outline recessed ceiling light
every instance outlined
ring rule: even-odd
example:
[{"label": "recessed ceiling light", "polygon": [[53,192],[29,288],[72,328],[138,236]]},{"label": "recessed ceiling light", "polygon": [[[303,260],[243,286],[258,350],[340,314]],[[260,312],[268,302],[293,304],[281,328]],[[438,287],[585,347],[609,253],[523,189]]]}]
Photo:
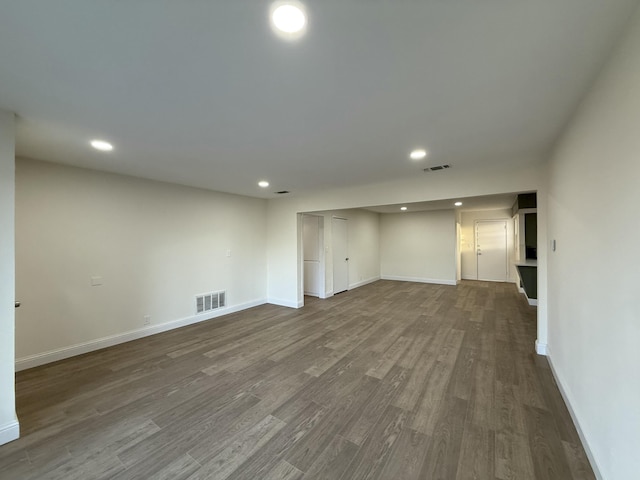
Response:
[{"label": "recessed ceiling light", "polygon": [[463,203],[459,201],[457,202],[455,202],[454,205],[457,206],[462,206]]},{"label": "recessed ceiling light", "polygon": [[307,19],[304,7],[301,3],[294,1],[287,2],[277,1],[271,5],[271,21],[277,32],[279,32],[291,37],[304,33],[307,23]]},{"label": "recessed ceiling light", "polygon": [[265,188],[269,186],[270,185],[268,181],[262,180],[263,181],[259,181],[258,184],[261,188]]},{"label": "recessed ceiling light", "polygon": [[417,150],[413,150],[410,154],[410,158],[414,160],[419,160],[424,159],[427,155],[427,151],[423,149],[415,149]]},{"label": "recessed ceiling light", "polygon": [[101,151],[112,151],[113,149],[113,145],[108,142],[101,140],[93,139],[95,140],[91,140],[90,145],[94,148]]},{"label": "recessed ceiling light", "polygon": [[400,208],[401,211],[405,211],[408,209],[406,208],[408,207],[404,206]]}]

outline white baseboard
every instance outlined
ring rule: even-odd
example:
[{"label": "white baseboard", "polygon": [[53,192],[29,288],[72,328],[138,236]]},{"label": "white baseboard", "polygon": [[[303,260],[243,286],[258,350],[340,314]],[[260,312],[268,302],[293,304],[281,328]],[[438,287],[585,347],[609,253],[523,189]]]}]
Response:
[{"label": "white baseboard", "polygon": [[208,320],[257,306],[267,303],[264,298],[241,304],[222,308],[218,310],[188,317],[123,333],[101,338],[78,344],[38,354],[28,356],[17,359],[15,365],[16,372],[97,350],[167,331]]},{"label": "white baseboard", "polygon": [[304,303],[304,301],[292,301],[269,297],[266,303],[281,306],[292,308],[299,308],[303,307]]},{"label": "white baseboard", "polygon": [[542,343],[537,340],[535,342],[535,349],[536,353],[540,355],[547,356],[548,354],[548,347],[546,343]]},{"label": "white baseboard", "polygon": [[332,297],[334,294],[332,290],[325,292],[324,295],[320,294],[322,295],[318,298],[325,299]]},{"label": "white baseboard", "polygon": [[527,295],[524,289],[518,284],[518,290],[525,298],[530,306],[538,306],[538,299],[530,299]]},{"label": "white baseboard", "polygon": [[380,276],[377,276],[351,284],[348,288],[349,290],[357,288],[377,281],[380,280]]},{"label": "white baseboard", "polygon": [[450,285],[455,286],[457,281],[453,280],[435,279],[417,277],[393,276],[387,275],[382,275],[381,279],[385,280],[402,281],[433,284]]},{"label": "white baseboard", "polygon": [[557,385],[569,412],[579,437],[581,441],[595,476],[598,480],[602,480],[604,478],[599,469],[592,451],[581,427],[571,403],[570,398],[559,375],[554,366],[550,352],[547,358]]},{"label": "white baseboard", "polygon": [[7,424],[0,426],[0,445],[3,445],[19,438],[19,423],[17,419]]}]

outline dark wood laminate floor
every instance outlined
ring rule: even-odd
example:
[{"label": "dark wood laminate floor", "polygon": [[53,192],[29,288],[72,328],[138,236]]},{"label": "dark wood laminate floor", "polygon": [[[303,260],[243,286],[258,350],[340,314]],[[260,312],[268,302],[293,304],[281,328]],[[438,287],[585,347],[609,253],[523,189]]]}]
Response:
[{"label": "dark wood laminate floor", "polygon": [[306,298],[306,307],[296,310],[267,305],[17,374],[17,403],[23,437],[0,448],[0,479],[249,479],[253,480],[338,479],[590,479],[594,477],[545,358],[534,355],[535,314],[511,284],[465,282],[457,287],[382,281],[324,300]]}]

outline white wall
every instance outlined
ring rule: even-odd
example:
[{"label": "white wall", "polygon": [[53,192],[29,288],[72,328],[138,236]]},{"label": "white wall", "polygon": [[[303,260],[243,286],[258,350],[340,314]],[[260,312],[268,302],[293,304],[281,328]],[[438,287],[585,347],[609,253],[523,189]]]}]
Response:
[{"label": "white wall", "polygon": [[518,283],[518,277],[514,266],[515,258],[514,227],[511,209],[499,209],[497,210],[471,211],[461,212],[461,274],[463,279],[477,279],[477,260],[475,244],[475,222],[482,220],[507,220],[507,251],[509,267],[509,276],[508,281]]},{"label": "white wall", "polygon": [[312,214],[322,216],[324,220],[325,273],[324,297],[333,295],[333,282],[332,217],[336,216],[348,220],[348,241],[349,267],[349,290],[380,279],[379,220],[379,214],[371,211],[355,209],[316,212]]},{"label": "white wall", "polygon": [[18,438],[19,430],[15,409],[14,352],[15,298],[14,227],[14,176],[15,172],[14,151],[15,134],[14,115],[8,112],[0,111],[0,445]]},{"label": "white wall", "polygon": [[587,447],[602,478],[613,480],[637,480],[640,470],[640,278],[640,262],[638,208],[640,202],[640,11],[631,22],[631,29],[561,140],[551,162],[548,196],[548,237],[557,241],[557,251],[548,251],[549,325],[549,355],[561,387],[580,427]]},{"label": "white wall", "polygon": [[383,279],[401,280],[456,285],[456,219],[454,210],[442,210],[440,211],[414,212],[387,214],[381,214],[380,230],[381,234],[380,256],[381,274]]},{"label": "white wall", "polygon": [[[206,318],[213,315],[195,316],[195,294],[226,289],[229,308],[219,310],[218,314],[266,302],[266,201],[30,160],[21,159],[17,161],[16,184],[16,288],[23,305],[17,314],[16,347],[19,367],[32,366],[109,344]],[[91,276],[102,276],[103,286],[91,286]],[[151,315],[151,327],[144,327],[144,315]]]}]

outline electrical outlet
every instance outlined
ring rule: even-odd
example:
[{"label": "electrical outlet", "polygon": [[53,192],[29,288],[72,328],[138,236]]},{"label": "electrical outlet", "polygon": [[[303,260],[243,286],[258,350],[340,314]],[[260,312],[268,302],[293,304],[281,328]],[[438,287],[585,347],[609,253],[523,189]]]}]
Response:
[{"label": "electrical outlet", "polygon": [[145,315],[144,318],[144,325],[150,325],[151,321],[151,316],[149,315]]}]

